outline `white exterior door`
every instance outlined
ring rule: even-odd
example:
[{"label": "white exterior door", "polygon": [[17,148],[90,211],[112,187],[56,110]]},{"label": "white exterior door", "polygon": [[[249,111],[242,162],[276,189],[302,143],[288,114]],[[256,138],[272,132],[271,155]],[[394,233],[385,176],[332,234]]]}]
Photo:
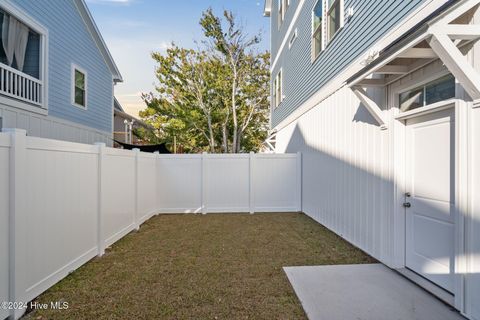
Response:
[{"label": "white exterior door", "polygon": [[407,193],[405,197],[406,217],[406,267],[414,271],[448,291],[453,292],[454,276],[454,253],[455,189],[455,117],[454,108],[448,109],[406,120],[406,173]]}]

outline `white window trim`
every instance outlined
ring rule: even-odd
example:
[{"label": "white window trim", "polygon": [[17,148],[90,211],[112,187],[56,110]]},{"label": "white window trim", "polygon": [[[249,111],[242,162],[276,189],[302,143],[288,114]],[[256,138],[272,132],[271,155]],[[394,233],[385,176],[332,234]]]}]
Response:
[{"label": "white window trim", "polygon": [[[274,98],[275,96],[274,103],[274,109],[280,107],[284,99],[283,88],[283,78],[284,80],[283,68],[281,68],[277,73],[274,79]],[[278,96],[277,93],[277,82],[280,75],[279,87],[280,91],[279,97],[280,97],[278,104],[277,103]]]},{"label": "white window trim", "polygon": [[[345,15],[344,4],[344,0],[334,0],[329,8],[327,8],[327,1],[329,0],[324,0],[325,7],[324,10],[325,29],[324,28],[325,36],[325,48],[330,42],[334,41],[333,40],[339,32],[344,26]],[[340,25],[338,29],[331,38],[329,38],[328,17],[329,12],[330,12],[333,7],[333,6],[337,1],[339,2],[340,20]]]},{"label": "white window trim", "polygon": [[286,14],[290,6],[290,0],[278,0],[278,29],[280,29],[283,24],[284,23]]},{"label": "white window trim", "polygon": [[[457,99],[457,93],[455,93],[454,97],[431,104],[426,104],[426,87],[432,83],[433,83],[440,79],[449,75],[453,77],[456,84],[458,83],[458,81],[453,74],[445,70],[440,71],[442,72],[435,73],[431,76],[427,77],[421,81],[411,84],[402,88],[397,88],[395,91],[395,100],[394,100],[399,111],[402,115],[407,113],[409,114],[414,112],[411,111],[417,110],[421,110],[432,105],[436,105],[443,101],[447,101],[453,99]],[[422,89],[424,97],[423,106],[418,108],[414,109],[401,110],[400,105],[400,95],[408,91],[416,89],[421,89]]]},{"label": "white window trim", "polygon": [[[311,17],[311,40],[310,38],[311,44],[311,62],[314,63],[325,49],[325,35],[324,37],[326,25],[325,24],[325,10],[326,0],[317,0],[314,5],[312,10]],[[316,31],[314,26],[315,8],[318,4],[319,3],[323,4],[322,5],[322,19],[320,27],[320,32],[322,36],[320,45],[321,47],[319,52],[318,55],[315,55],[314,39],[315,31]]]},{"label": "white window trim", "polygon": [[[71,101],[72,105],[83,110],[88,110],[88,74],[86,70],[73,63],[72,62],[71,69]],[[85,80],[85,104],[84,106],[76,103],[75,100],[75,70],[77,70],[82,73],[84,74]]]},{"label": "white window trim", "polygon": [[290,38],[289,43],[289,50],[295,42],[298,36],[298,30],[296,27],[293,33]]},{"label": "white window trim", "polygon": [[283,24],[284,20],[284,8],[283,4],[284,0],[278,0],[278,20],[277,18],[278,29],[280,29]]},{"label": "white window trim", "polygon": [[39,34],[40,38],[39,71],[39,80],[42,81],[42,105],[33,107],[30,104],[21,102],[15,99],[1,96],[1,102],[12,104],[21,109],[45,115],[48,114],[48,50],[49,36],[48,29],[33,18],[21,9],[15,5],[9,0],[5,0],[0,3],[0,8],[6,12],[14,16],[34,31]]}]

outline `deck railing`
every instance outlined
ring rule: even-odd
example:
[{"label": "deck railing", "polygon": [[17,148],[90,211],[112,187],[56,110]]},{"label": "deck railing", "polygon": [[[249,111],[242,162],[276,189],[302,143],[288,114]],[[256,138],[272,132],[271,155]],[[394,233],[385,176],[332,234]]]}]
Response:
[{"label": "deck railing", "polygon": [[42,81],[4,64],[0,63],[0,95],[4,95],[13,98],[36,105],[41,106],[43,101],[42,90],[43,83]]}]

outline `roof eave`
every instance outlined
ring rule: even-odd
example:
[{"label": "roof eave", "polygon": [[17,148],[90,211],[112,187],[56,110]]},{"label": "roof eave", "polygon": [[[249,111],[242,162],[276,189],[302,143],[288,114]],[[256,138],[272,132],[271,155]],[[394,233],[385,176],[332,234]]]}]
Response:
[{"label": "roof eave", "polygon": [[78,9],[83,19],[103,57],[112,74],[114,83],[123,82],[122,76],[101,34],[84,0],[75,0]]}]

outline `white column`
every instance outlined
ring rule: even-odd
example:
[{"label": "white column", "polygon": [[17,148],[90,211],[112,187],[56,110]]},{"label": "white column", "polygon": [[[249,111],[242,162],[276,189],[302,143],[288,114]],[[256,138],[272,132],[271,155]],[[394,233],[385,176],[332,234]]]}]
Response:
[{"label": "white column", "polygon": [[94,144],[98,146],[98,193],[97,200],[98,198],[97,217],[97,238],[98,256],[100,257],[104,255],[105,251],[104,226],[104,218],[103,220],[104,211],[103,188],[104,190],[105,173],[103,169],[104,162],[105,156],[105,152],[106,144],[102,142],[98,142]]},{"label": "white column", "polygon": [[[27,225],[28,221],[27,216],[28,211],[25,191],[27,186],[27,176],[26,131],[19,129],[11,129],[5,128],[2,131],[10,134],[11,147],[10,148],[10,159],[9,196],[10,207],[9,214],[9,298],[10,302],[25,302],[26,296],[27,285],[26,281],[28,273],[27,268]],[[25,309],[10,310],[10,318],[17,319],[24,315]]]}]

